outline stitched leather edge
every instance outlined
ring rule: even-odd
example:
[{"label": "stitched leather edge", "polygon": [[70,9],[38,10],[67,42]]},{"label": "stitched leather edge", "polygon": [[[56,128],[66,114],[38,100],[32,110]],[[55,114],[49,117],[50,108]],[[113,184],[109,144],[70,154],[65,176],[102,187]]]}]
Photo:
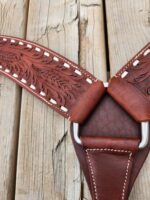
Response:
[{"label": "stitched leather edge", "polygon": [[[103,90],[103,86],[102,82],[97,80],[93,75],[78,65],[57,53],[53,51],[52,50],[34,42],[15,37],[1,35],[0,38],[5,43],[10,42],[10,45],[14,46],[25,47],[28,49],[37,51],[36,49],[43,54],[42,56],[48,57],[44,54],[47,53],[49,58],[50,54],[53,58],[57,58],[59,63],[61,61],[65,64],[69,65],[69,68],[72,68],[72,72],[75,73],[75,71],[77,71],[84,75],[83,79],[85,79],[84,81],[89,84],[88,91],[87,89],[86,94],[90,93],[94,94],[92,95],[97,98],[97,101],[92,101],[91,106],[91,110],[85,114],[84,109],[85,108],[78,108],[80,106],[75,106],[80,110],[83,110],[82,115],[83,116],[79,115],[75,118],[75,122],[81,123],[87,117],[97,102],[101,97],[101,93],[103,94]],[[42,95],[43,94],[39,93],[34,89],[29,86],[28,85],[26,80],[23,80],[26,82],[21,81],[18,77],[18,74],[14,73],[15,74],[10,73],[10,69],[9,71],[6,69],[4,70],[2,65],[0,65],[0,73],[11,79],[17,83],[22,87],[26,89],[33,94],[38,98],[43,101],[49,106],[62,115],[71,121],[74,121],[74,116],[72,116],[72,110],[74,109],[74,105],[73,104],[72,108],[63,105],[58,105],[56,101],[55,100],[56,104],[50,101],[46,98],[46,94]],[[97,92],[97,88],[102,88],[102,90],[100,90],[100,92]],[[78,97],[78,101],[82,101]],[[91,88],[94,88],[92,92]]]},{"label": "stitched leather edge", "polygon": [[90,158],[89,151],[93,151],[93,152],[95,151],[106,152],[104,151],[108,152],[112,152],[127,153],[129,154],[129,157],[127,163],[125,176],[123,186],[121,197],[122,200],[126,199],[125,198],[125,192],[128,178],[129,172],[130,163],[131,163],[132,152],[127,150],[122,150],[110,149],[106,149],[100,148],[102,149],[86,149],[87,161],[89,163],[88,167],[90,172],[90,177],[91,175],[93,187],[91,188],[94,188],[94,195],[93,195],[96,200],[98,200],[98,194],[97,189],[96,182],[94,174],[94,169],[93,171],[92,163]]}]

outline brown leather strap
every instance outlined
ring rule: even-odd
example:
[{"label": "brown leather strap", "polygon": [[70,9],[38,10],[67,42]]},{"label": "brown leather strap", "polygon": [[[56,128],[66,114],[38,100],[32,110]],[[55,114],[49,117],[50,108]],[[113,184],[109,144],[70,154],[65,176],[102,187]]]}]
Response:
[{"label": "brown leather strap", "polygon": [[136,139],[125,139],[123,140],[119,138],[108,138],[100,137],[96,138],[84,137],[82,139],[85,152],[86,156],[87,163],[90,175],[90,179],[92,191],[93,200],[99,200],[97,199],[108,200],[124,200],[128,198],[130,181],[135,154],[138,149],[138,145],[139,141]]},{"label": "brown leather strap", "polygon": [[[74,140],[73,135],[72,137],[75,148],[80,164],[85,176],[92,196],[93,194],[93,183],[91,179],[91,172],[88,170],[90,169],[88,164],[86,150],[90,149],[88,152],[93,164],[94,162],[95,170],[94,177],[96,177],[98,187],[97,186],[98,200],[122,200],[121,195],[121,186],[123,192],[123,178],[120,177],[125,177],[125,164],[127,167],[127,161],[130,151],[132,154],[130,161],[130,166],[128,174],[128,181],[126,185],[124,200],[127,200],[133,185],[138,174],[149,152],[150,146],[150,141],[147,147],[141,150],[138,149],[138,144],[141,139],[141,130],[140,123],[137,122],[123,109],[107,94],[106,94],[88,119],[85,123],[80,126],[80,135],[84,145],[78,145]],[[93,151],[93,148],[100,149],[106,149],[105,154],[100,150]],[[119,175],[114,180],[114,174],[118,174],[118,170],[117,166],[118,166],[120,170]],[[118,191],[118,183],[120,183],[120,188]],[[102,163],[103,168],[99,168]],[[105,159],[101,157],[105,155]],[[103,170],[110,170],[108,175],[108,171]],[[120,159],[120,153],[122,154]],[[103,173],[106,176],[102,176]],[[109,196],[107,195],[109,190]],[[119,152],[120,151],[126,151],[124,152]],[[113,149],[113,151],[108,151]],[[118,160],[118,163],[115,161]]]},{"label": "brown leather strap", "polygon": [[85,70],[74,63],[55,52],[49,49],[29,41],[27,41],[17,38],[5,36],[0,36],[0,73],[6,76],[14,81],[40,99],[57,112],[70,120],[75,122],[82,123],[87,117],[91,112],[102,96],[105,90],[102,82],[97,80],[94,76]]},{"label": "brown leather strap", "polygon": [[78,157],[90,189],[93,200],[127,200],[133,185],[138,174],[149,152],[150,146],[150,140],[146,148],[140,150],[138,146],[141,139],[141,126],[140,122],[150,120],[150,98],[149,94],[150,82],[150,70],[149,66],[150,60],[150,45],[148,44],[130,61],[110,80],[108,90],[91,115],[80,127],[80,136],[82,141],[82,145],[77,144],[72,137],[76,151]]},{"label": "brown leather strap", "polygon": [[137,121],[141,122],[144,121],[150,121],[150,43],[149,43],[128,62],[110,81],[108,92],[133,118]]},{"label": "brown leather strap", "polygon": [[150,54],[149,44],[141,51],[111,79],[108,93],[103,94],[105,91],[103,83],[99,81],[92,75],[77,65],[60,55],[46,48],[31,42],[12,37],[0,36],[0,73],[11,79],[36,96],[52,108],[65,117],[74,122],[83,123],[80,127],[80,133],[82,142],[82,146],[77,144],[73,139],[75,149],[89,186],[93,200],[127,200],[135,180],[148,154],[150,146],[150,141],[146,148],[139,151],[138,146],[141,136],[140,122],[150,120],[150,70],[149,66]]}]

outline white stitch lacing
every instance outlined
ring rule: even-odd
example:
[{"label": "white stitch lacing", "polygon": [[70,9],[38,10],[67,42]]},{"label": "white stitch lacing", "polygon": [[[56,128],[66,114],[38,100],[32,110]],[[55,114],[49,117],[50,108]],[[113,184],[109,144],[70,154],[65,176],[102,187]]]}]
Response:
[{"label": "white stitch lacing", "polygon": [[[54,52],[50,51],[52,50],[47,50],[47,49],[38,45],[28,41],[26,42],[23,40],[17,38],[13,39],[11,37],[7,37],[7,38],[2,36],[3,41],[5,41],[6,42],[9,38],[11,43],[16,43],[17,41],[20,46],[26,45],[26,47],[30,49],[35,45],[35,51],[36,51],[40,52],[42,48],[44,52],[43,54],[46,56],[49,56],[49,51],[54,57],[52,58],[56,61],[59,61],[59,59],[63,60],[64,64],[64,68],[65,67],[69,68],[71,66],[78,70],[74,71],[79,75],[83,74],[87,77],[85,81],[89,83],[90,84],[97,81],[97,79],[95,79],[83,70],[78,68],[77,66],[71,63],[71,62],[64,58],[58,55]],[[57,103],[48,102],[45,98],[39,97],[47,103],[54,107],[58,110],[64,113],[65,111],[65,115],[70,119],[70,117],[68,113],[67,114],[68,110],[66,107],[60,106],[60,108],[54,105],[58,103],[56,102]],[[35,86],[31,84],[29,88],[27,89],[31,88],[33,93],[37,95],[37,93],[32,90],[36,90],[36,88]],[[18,78],[18,76],[17,74],[13,74],[11,78],[14,79],[14,78]],[[21,82],[25,84],[27,84],[27,81],[24,79],[22,79]],[[10,73],[10,71],[9,69],[5,69],[6,74],[7,73]],[[39,94],[45,97],[45,94],[43,92]],[[18,79],[18,81],[15,79],[15,81],[16,81],[20,83]],[[1,69],[2,69],[2,65],[0,68]]]},{"label": "white stitch lacing", "polygon": [[120,77],[129,67],[132,63],[134,65],[132,66],[137,66],[140,62],[141,61],[137,59],[142,55],[146,56],[150,53],[150,49],[149,48],[150,44],[149,44],[141,51],[132,59],[117,73],[116,77]]}]

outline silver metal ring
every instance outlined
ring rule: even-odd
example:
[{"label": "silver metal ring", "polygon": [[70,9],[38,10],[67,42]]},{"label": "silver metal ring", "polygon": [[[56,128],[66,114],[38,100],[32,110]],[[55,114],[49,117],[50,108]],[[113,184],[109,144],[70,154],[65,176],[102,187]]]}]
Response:
[{"label": "silver metal ring", "polygon": [[[149,122],[142,122],[141,125],[141,141],[139,145],[139,149],[141,149],[145,148],[148,144],[149,140]],[[79,136],[79,124],[77,123],[73,123],[73,135],[74,139],[77,144],[82,145],[82,142]]]},{"label": "silver metal ring", "polygon": [[74,139],[77,144],[82,145],[82,142],[79,136],[79,124],[77,123],[73,123],[72,127],[73,125],[73,133]]},{"label": "silver metal ring", "polygon": [[149,128],[149,122],[142,122],[141,125],[141,141],[139,145],[139,149],[143,149],[144,148],[148,145],[149,139],[149,130],[150,126]]}]

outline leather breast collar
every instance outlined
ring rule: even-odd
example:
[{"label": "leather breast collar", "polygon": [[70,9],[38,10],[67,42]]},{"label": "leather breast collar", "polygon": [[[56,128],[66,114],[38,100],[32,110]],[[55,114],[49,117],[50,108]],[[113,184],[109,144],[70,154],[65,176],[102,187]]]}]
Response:
[{"label": "leather breast collar", "polygon": [[77,155],[82,169],[85,175],[93,200],[127,200],[136,178],[148,154],[150,148],[149,135],[150,107],[150,44],[147,45],[124,66],[115,76],[110,79],[109,83],[104,83],[98,80],[91,74],[74,63],[53,51],[40,45],[14,37],[0,36],[0,73],[11,79],[37,97],[57,112],[71,121],[71,135],[75,149]]}]

